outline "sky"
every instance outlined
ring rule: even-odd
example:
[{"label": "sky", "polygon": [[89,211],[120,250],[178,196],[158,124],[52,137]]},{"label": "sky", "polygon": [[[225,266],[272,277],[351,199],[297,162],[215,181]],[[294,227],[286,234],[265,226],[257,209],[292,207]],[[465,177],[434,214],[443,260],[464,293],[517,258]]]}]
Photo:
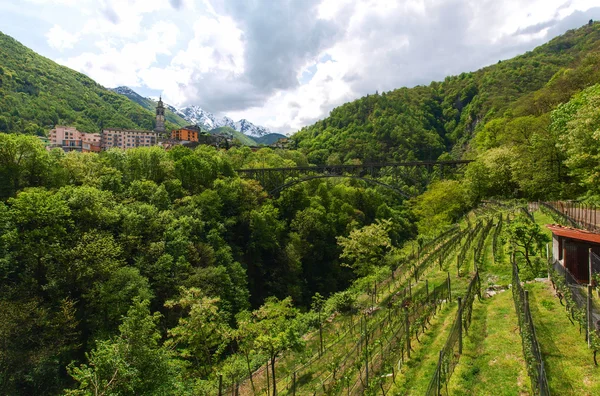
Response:
[{"label": "sky", "polygon": [[443,80],[447,76],[475,70],[525,52],[568,30],[600,18],[599,0],[230,0],[0,0],[0,31],[13,37],[42,55],[89,76],[105,87],[128,86],[144,96],[157,97],[161,94],[164,101],[177,107],[196,105],[219,116],[227,115],[235,120],[243,118],[281,133],[291,133],[326,117],[334,107],[369,94]]}]

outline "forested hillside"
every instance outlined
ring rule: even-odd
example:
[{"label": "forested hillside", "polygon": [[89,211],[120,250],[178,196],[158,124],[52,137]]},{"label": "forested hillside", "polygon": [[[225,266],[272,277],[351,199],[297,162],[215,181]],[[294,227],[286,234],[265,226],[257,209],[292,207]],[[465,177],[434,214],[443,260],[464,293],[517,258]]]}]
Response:
[{"label": "forested hillside", "polygon": [[[90,153],[47,151],[36,136],[55,123],[73,124],[82,130],[97,131],[101,125],[152,128],[153,114],[127,99],[101,87],[88,78],[38,56],[6,36],[0,36],[0,130],[0,137],[0,394],[69,395],[215,395],[223,384],[251,395],[276,384],[284,395],[303,389],[310,393],[349,390],[351,381],[370,394],[379,394],[384,385],[399,392],[428,386],[430,363],[437,358],[455,316],[450,296],[465,295],[473,308],[481,269],[487,283],[510,282],[510,249],[524,235],[536,239],[519,263],[528,280],[546,274],[539,252],[547,239],[523,206],[512,203],[489,204],[470,213],[483,199],[554,198],[600,200],[600,147],[598,143],[600,96],[600,23],[569,32],[525,55],[430,85],[371,95],[333,110],[331,116],[295,134],[298,150],[189,148],[178,145],[167,152],[158,146]],[[351,178],[311,179],[269,196],[257,181],[240,177],[234,169],[443,158],[475,159],[460,172],[430,173],[428,191],[410,200],[386,187]],[[417,356],[404,365],[405,341],[421,342],[434,326],[440,328],[434,344],[421,343]],[[410,188],[411,170],[403,178],[380,172],[387,187]],[[362,366],[380,352],[370,384],[363,384]],[[458,389],[467,388],[477,372],[454,376]],[[503,372],[520,373],[526,370],[523,360],[513,356],[514,369],[502,367]],[[513,331],[503,346],[519,353],[518,335]],[[511,377],[511,391],[519,392],[529,387]],[[476,306],[475,317],[487,318],[487,308]],[[497,374],[492,365],[482,370],[484,376]],[[505,322],[489,316],[491,323]]]},{"label": "forested hillside", "polygon": [[[104,88],[85,75],[58,64],[37,54],[10,37],[0,33],[0,132],[10,132],[43,135],[56,124],[76,126],[80,131],[97,132],[103,127],[134,128],[152,130],[155,122],[154,112],[146,109],[123,96]],[[176,125],[167,123],[167,128],[172,128]]]},{"label": "forested hillside", "polygon": [[[496,145],[504,146],[510,143],[508,135],[526,134],[521,141],[521,150],[537,151],[534,142],[548,138],[540,130],[546,131],[550,121],[549,112],[582,89],[600,81],[600,23],[595,23],[569,32],[525,54],[473,72],[447,78],[441,82],[433,82],[428,86],[398,89],[367,96],[334,109],[329,117],[303,129],[292,137],[312,163],[345,163],[355,160],[366,162],[389,160],[394,161],[435,159],[449,151],[453,157],[467,156],[472,158]],[[531,167],[532,163],[547,162],[550,154],[546,152],[526,155],[517,167]],[[519,192],[524,195],[536,194],[529,186],[521,185],[523,175],[512,180],[519,188]],[[551,185],[542,193],[557,192],[555,186]],[[470,140],[479,134],[476,145]],[[522,153],[515,153],[514,158],[519,159]],[[552,142],[548,141],[545,147],[552,147]],[[501,140],[489,141],[497,137]]]},{"label": "forested hillside", "polygon": [[[193,151],[180,145],[167,152],[158,147],[108,151],[100,154],[47,152],[33,136],[0,133],[0,177],[3,201],[0,205],[0,291],[2,347],[0,393],[57,394],[63,387],[74,385],[65,369],[70,362],[85,362],[84,353],[97,348],[114,348],[121,320],[137,297],[137,316],[149,311],[160,313],[160,319],[152,319],[151,334],[134,334],[144,343],[167,336],[181,349],[181,364],[191,363],[189,374],[205,376],[213,372],[213,364],[234,346],[229,334],[216,333],[203,341],[186,338],[184,321],[197,320],[186,306],[204,300],[201,315],[211,315],[210,332],[228,329],[245,310],[259,307],[268,296],[291,297],[297,307],[309,307],[314,293],[327,295],[346,288],[358,275],[343,264],[336,238],[380,220],[391,221],[384,229],[390,243],[375,257],[379,257],[414,233],[410,214],[393,193],[367,187],[362,183],[322,182],[318,180],[286,190],[276,199],[269,199],[256,181],[240,179],[232,169],[239,167],[308,165],[301,153],[241,148],[220,151],[205,145]],[[185,353],[188,347],[208,347],[200,360]],[[184,371],[178,370],[170,380],[186,382]],[[163,351],[156,345],[143,347]],[[135,394],[148,394],[137,387]]]}]

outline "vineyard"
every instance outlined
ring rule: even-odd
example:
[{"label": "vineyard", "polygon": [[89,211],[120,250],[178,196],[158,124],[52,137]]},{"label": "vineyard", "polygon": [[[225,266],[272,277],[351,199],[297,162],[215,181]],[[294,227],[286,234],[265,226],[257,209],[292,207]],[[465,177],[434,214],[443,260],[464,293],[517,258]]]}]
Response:
[{"label": "vineyard", "polygon": [[[538,216],[542,222],[551,222],[547,214],[537,211],[533,214],[523,207],[489,203],[468,214],[463,221],[432,240],[417,246],[393,271],[357,286],[361,288],[359,296],[344,309],[332,312],[322,308],[318,329],[304,336],[305,348],[300,352],[288,351],[275,361],[276,379],[274,385],[267,362],[244,378],[223,379],[221,395],[396,395],[400,394],[429,395],[462,394],[495,385],[502,386],[499,394],[558,394],[564,383],[546,371],[545,354],[549,353],[544,344],[549,334],[544,330],[539,337],[536,333],[537,311],[530,308],[529,300],[535,300],[539,286],[522,282],[513,247],[503,231],[517,217],[533,223]],[[567,318],[574,325],[564,330],[577,339],[585,320],[570,294],[564,290],[556,298],[558,304],[567,303]],[[593,334],[578,340],[585,370],[594,370],[595,352],[586,349],[587,337],[596,342],[597,336]],[[565,287],[548,265],[548,273],[554,279],[543,286],[551,290]],[[600,381],[595,380],[586,385],[586,389],[599,389]],[[538,259],[547,259],[540,250]]]}]

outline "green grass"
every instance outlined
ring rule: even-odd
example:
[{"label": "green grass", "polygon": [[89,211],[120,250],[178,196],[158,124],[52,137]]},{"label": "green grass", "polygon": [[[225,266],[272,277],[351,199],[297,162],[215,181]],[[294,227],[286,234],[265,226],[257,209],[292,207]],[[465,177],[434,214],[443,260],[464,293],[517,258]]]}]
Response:
[{"label": "green grass", "polygon": [[531,292],[529,298],[531,312],[535,326],[538,340],[545,364],[550,390],[553,395],[600,395],[600,368],[594,366],[592,355],[592,351],[587,348],[584,335],[579,333],[579,326],[571,324],[563,307],[555,295],[549,282],[527,284],[526,288]]},{"label": "green grass", "polygon": [[438,363],[439,350],[443,349],[448,334],[456,317],[457,308],[456,299],[453,302],[445,305],[432,321],[428,331],[420,337],[421,343],[413,342],[412,346],[414,350],[411,354],[411,358],[406,362],[396,377],[395,384],[390,390],[389,394],[394,395],[424,395]]},{"label": "green grass", "polygon": [[448,387],[450,394],[455,395],[516,395],[529,394],[530,384],[522,352],[520,334],[511,291],[507,290],[480,302],[476,301],[473,307],[472,320],[468,335],[464,340],[462,355]]},{"label": "green grass", "polygon": [[[511,291],[507,290],[480,302],[476,300],[473,306],[471,326],[463,344],[463,353],[449,384],[450,395],[513,395],[528,394],[530,387],[522,351],[518,322]],[[508,285],[511,281],[511,268],[507,254],[500,254],[496,261],[493,256],[492,240],[493,228],[486,242],[481,270],[482,292],[490,285]]]}]

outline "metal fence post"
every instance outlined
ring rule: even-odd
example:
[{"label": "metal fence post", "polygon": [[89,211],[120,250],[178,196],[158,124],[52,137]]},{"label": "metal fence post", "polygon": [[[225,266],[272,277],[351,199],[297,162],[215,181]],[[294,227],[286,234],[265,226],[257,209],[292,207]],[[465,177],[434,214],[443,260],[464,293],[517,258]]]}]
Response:
[{"label": "metal fence post", "polygon": [[368,349],[368,332],[365,332],[365,359],[366,379],[366,388],[368,388],[369,384],[369,368]]},{"label": "metal fence post", "polygon": [[450,275],[448,271],[447,275],[448,297],[447,295],[449,303],[451,300],[451,284]]},{"label": "metal fence post", "polygon": [[551,278],[550,269],[550,258],[549,247],[549,243],[546,243],[546,252],[548,276],[548,280],[552,279]]},{"label": "metal fence post", "polygon": [[462,354],[463,343],[462,334],[462,298],[458,296],[458,322],[459,326],[458,333],[459,353],[460,354]]},{"label": "metal fence post", "polygon": [[532,326],[534,325],[530,323],[529,318],[530,320],[529,301],[529,292],[528,290],[524,290],[524,302],[525,320],[528,327]]},{"label": "metal fence post", "polygon": [[444,354],[443,349],[440,351],[438,363],[437,377],[438,375],[437,382],[437,395],[441,395],[441,367],[443,359]]},{"label": "metal fence post", "polygon": [[407,358],[410,358],[410,352],[411,348],[410,343],[410,333],[409,320],[408,307],[405,307],[405,320],[406,338],[407,354]]},{"label": "metal fence post", "polygon": [[593,289],[590,283],[588,286],[587,305],[587,309],[586,313],[587,319],[587,334],[588,348],[591,348],[591,333],[594,331],[592,313],[592,297]]},{"label": "metal fence post", "polygon": [[592,278],[593,274],[592,267],[592,248],[589,248],[588,251],[588,259],[589,275],[589,279],[588,284],[591,285],[592,283]]},{"label": "metal fence post", "polygon": [[219,388],[218,394],[219,396],[223,396],[222,391],[222,376],[223,378],[222,374],[219,374],[219,384],[218,388]]}]

